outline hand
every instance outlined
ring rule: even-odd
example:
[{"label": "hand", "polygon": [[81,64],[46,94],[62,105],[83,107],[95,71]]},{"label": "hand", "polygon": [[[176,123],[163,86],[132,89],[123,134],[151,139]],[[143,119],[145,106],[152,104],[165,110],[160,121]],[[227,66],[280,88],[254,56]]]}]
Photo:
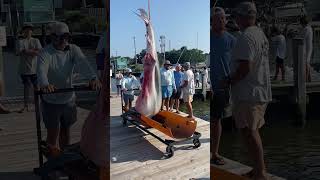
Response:
[{"label": "hand", "polygon": [[95,79],[96,80],[91,80],[89,83],[90,88],[93,90],[100,90],[102,86],[102,85],[100,81]]},{"label": "hand", "polygon": [[50,93],[54,92],[57,88],[54,86],[50,84],[49,85],[41,87],[41,91],[45,93]]}]

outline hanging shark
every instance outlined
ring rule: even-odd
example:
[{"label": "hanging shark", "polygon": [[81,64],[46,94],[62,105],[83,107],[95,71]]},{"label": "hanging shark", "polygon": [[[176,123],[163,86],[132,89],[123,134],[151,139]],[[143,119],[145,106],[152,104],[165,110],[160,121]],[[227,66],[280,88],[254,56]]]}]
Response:
[{"label": "hanging shark", "polygon": [[156,114],[160,111],[161,105],[161,99],[162,97],[160,87],[161,89],[160,82],[160,72],[159,65],[154,37],[154,33],[150,19],[147,13],[144,9],[138,9],[139,13],[140,14],[136,13],[144,22],[146,26],[146,35],[147,49],[146,54],[143,59],[144,72],[144,76],[142,84],[141,93],[137,99],[135,108],[137,112],[145,116],[150,117]]}]

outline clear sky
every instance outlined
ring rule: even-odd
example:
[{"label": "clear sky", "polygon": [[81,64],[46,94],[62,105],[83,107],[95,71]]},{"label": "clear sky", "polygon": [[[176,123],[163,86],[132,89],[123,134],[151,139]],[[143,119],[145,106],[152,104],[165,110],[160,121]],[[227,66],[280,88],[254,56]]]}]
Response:
[{"label": "clear sky", "polygon": [[[197,32],[198,34],[198,48],[205,52],[209,52],[210,48],[209,40],[210,34],[210,26],[209,22],[210,18],[210,0],[150,0],[151,4],[151,19],[155,33],[155,38],[157,49],[160,53],[160,35],[164,35],[166,38],[166,50],[169,51],[169,39],[171,43],[171,49],[177,49],[187,45],[188,49],[197,48]],[[125,56],[134,57],[134,48],[133,37],[136,36],[136,42],[137,54],[141,52],[141,50],[146,48],[146,42],[145,37],[146,29],[142,20],[132,12],[140,8],[148,9],[148,0],[110,0],[110,21],[111,55]]]}]

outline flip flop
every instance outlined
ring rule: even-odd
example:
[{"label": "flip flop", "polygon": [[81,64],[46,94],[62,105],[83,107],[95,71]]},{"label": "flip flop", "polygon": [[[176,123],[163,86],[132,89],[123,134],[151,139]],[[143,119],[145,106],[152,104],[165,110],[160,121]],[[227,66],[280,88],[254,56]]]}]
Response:
[{"label": "flip flop", "polygon": [[223,159],[224,158],[222,158],[217,157],[212,159],[212,163],[216,165],[225,165],[225,163]]}]

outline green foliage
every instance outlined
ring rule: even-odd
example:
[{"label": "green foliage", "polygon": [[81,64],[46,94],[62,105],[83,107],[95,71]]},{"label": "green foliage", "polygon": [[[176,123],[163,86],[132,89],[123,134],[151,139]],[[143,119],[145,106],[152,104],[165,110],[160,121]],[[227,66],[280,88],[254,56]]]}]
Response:
[{"label": "green foliage", "polygon": [[[185,45],[178,50],[173,49],[173,50],[166,52],[165,56],[166,58],[166,60],[168,60],[173,64],[177,63],[178,59],[179,59],[179,63],[182,64],[186,62],[190,62],[190,63],[194,64],[202,62],[205,62],[206,58],[206,56],[204,52],[200,50],[196,49],[187,49],[187,47]],[[144,48],[138,55],[137,53],[138,63],[142,63],[142,60],[146,53],[146,51]],[[162,65],[164,63],[163,54],[158,52],[158,60],[160,65]],[[182,51],[184,51],[183,54],[182,53],[181,55]]]}]

